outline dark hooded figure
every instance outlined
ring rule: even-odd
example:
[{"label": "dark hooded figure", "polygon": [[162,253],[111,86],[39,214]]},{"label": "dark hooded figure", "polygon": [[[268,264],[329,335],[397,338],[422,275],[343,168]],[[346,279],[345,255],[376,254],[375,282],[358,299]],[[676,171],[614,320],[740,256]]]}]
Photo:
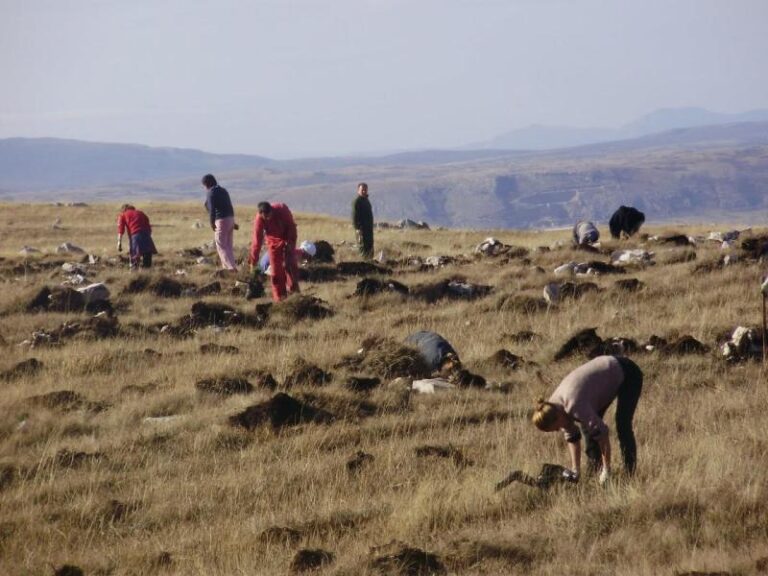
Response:
[{"label": "dark hooded figure", "polygon": [[408,336],[404,342],[418,349],[424,359],[432,372],[437,372],[452,368],[459,360],[456,352],[449,342],[437,333],[429,331],[419,331]]},{"label": "dark hooded figure", "polygon": [[630,237],[637,232],[645,221],[645,215],[641,212],[633,207],[627,207],[622,205],[612,216],[609,222],[610,233],[613,238],[620,238],[623,233]]},{"label": "dark hooded figure", "polygon": [[357,195],[352,205],[352,216],[353,226],[355,230],[360,253],[363,258],[369,259],[373,257],[374,235],[374,221],[372,209],[368,194],[368,185],[365,183],[359,183],[357,190]]}]

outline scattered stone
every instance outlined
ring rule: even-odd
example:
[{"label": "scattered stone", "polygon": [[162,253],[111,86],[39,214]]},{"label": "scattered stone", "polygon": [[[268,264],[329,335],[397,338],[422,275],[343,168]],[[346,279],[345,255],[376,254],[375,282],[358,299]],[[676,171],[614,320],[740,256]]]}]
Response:
[{"label": "scattered stone", "polygon": [[295,555],[290,565],[291,572],[296,573],[300,573],[319,569],[330,564],[334,561],[334,554],[321,549],[300,549]]},{"label": "scattered stone", "polygon": [[362,451],[357,451],[346,463],[346,468],[349,473],[354,473],[358,472],[361,468],[374,460],[374,456],[370,454],[366,453]]},{"label": "scattered stone", "polygon": [[447,391],[456,389],[458,387],[447,380],[443,378],[428,378],[426,379],[414,380],[411,385],[411,388],[418,393],[427,394],[433,394],[439,391]]},{"label": "scattered stone", "polygon": [[371,557],[368,563],[368,570],[383,576],[441,576],[447,574],[446,568],[438,556],[420,549],[409,546],[401,542],[394,541],[384,546],[372,548],[369,553]]},{"label": "scattered stone", "polygon": [[737,362],[751,359],[758,360],[762,359],[762,330],[757,328],[738,326],[721,346],[721,352],[728,362]]},{"label": "scattered stone", "polygon": [[34,254],[40,254],[41,252],[42,251],[34,247],[27,246],[25,245],[18,253],[18,254],[27,257],[25,256],[30,256]]},{"label": "scattered stone", "polygon": [[85,250],[75,245],[68,242],[66,242],[56,247],[56,254],[65,254],[72,253],[81,254],[85,254],[86,252]]},{"label": "scattered stone", "polygon": [[207,343],[200,346],[200,352],[206,354],[239,354],[240,352],[239,348],[231,345],[221,345],[214,343]]},{"label": "scattered stone", "polygon": [[264,424],[270,424],[272,428],[276,430],[288,426],[297,425],[303,423],[330,423],[334,418],[330,413],[300,401],[284,393],[277,393],[268,401],[253,405],[241,412],[230,417],[229,421],[231,425],[252,429]]},{"label": "scattered stone", "polygon": [[415,221],[407,218],[405,219],[401,219],[395,226],[400,229],[417,230],[429,230],[430,228],[426,222],[422,221]]},{"label": "scattered stone", "polygon": [[284,384],[285,388],[289,389],[295,386],[311,386],[315,387],[322,386],[332,381],[332,374],[325,372],[317,366],[300,358],[295,361],[295,362],[292,370],[285,379]]},{"label": "scattered stone", "polygon": [[218,395],[227,396],[238,394],[248,394],[254,391],[254,387],[245,378],[217,377],[198,380],[195,385],[196,389],[201,392]]}]

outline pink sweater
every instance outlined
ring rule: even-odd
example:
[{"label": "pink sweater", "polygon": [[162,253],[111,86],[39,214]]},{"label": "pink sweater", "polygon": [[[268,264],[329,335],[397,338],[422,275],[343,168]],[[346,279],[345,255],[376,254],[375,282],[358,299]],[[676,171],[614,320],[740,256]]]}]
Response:
[{"label": "pink sweater", "polygon": [[623,368],[614,356],[600,356],[573,370],[565,377],[549,399],[551,403],[561,405],[572,421],[563,430],[567,441],[576,441],[581,436],[575,422],[581,423],[592,438],[598,439],[608,434],[608,428],[599,414],[605,410],[617,395],[619,387],[624,379]]}]

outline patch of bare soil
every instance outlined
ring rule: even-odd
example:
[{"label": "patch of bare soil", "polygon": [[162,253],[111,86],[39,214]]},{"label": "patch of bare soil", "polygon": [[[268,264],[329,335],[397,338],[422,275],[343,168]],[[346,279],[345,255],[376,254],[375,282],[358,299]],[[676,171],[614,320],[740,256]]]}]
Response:
[{"label": "patch of bare soil", "polygon": [[297,551],[290,565],[290,571],[294,573],[300,573],[317,570],[330,564],[334,561],[334,555],[327,551],[320,549],[302,549]]},{"label": "patch of bare soil", "polygon": [[252,406],[241,412],[230,417],[229,421],[231,425],[252,429],[265,424],[269,424],[275,430],[304,423],[330,423],[334,418],[330,413],[300,401],[284,393],[278,393],[269,400]]}]

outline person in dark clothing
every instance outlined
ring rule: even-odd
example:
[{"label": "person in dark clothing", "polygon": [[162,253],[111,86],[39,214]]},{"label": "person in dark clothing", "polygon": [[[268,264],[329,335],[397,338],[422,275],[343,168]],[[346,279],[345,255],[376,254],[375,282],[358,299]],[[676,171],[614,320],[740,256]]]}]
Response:
[{"label": "person in dark clothing", "polygon": [[237,267],[233,247],[233,235],[237,227],[234,216],[234,211],[228,191],[220,186],[212,174],[206,174],[202,179],[202,184],[207,190],[205,206],[209,214],[211,228],[214,232],[214,240],[223,269],[236,271]]},{"label": "person in dark clothing", "polygon": [[630,237],[637,233],[645,221],[645,214],[633,207],[622,206],[614,212],[609,221],[609,228],[612,237],[616,239],[621,238],[622,234]]},{"label": "person in dark clothing", "polygon": [[574,225],[573,232],[573,243],[578,246],[585,245],[591,245],[598,242],[600,236],[597,228],[592,221],[579,221]]},{"label": "person in dark clothing", "polygon": [[636,469],[637,449],[632,423],[635,411],[642,391],[643,374],[640,368],[628,358],[617,356],[599,356],[574,370],[563,379],[548,401],[540,400],[532,418],[534,425],[542,431],[562,430],[568,444],[572,467],[570,479],[577,480],[580,473],[581,453],[580,438],[585,437],[585,450],[590,462],[590,468],[601,470],[599,483],[603,484],[610,478],[611,455],[608,428],[603,419],[605,412],[613,400],[617,399],[616,427],[626,472],[631,475]]},{"label": "person in dark clothing", "polygon": [[458,355],[455,350],[447,340],[435,332],[427,331],[419,331],[408,336],[404,342],[416,348],[421,354],[432,372],[443,372],[451,369],[459,363]]},{"label": "person in dark clothing", "polygon": [[365,183],[359,183],[357,190],[357,196],[353,202],[352,207],[352,220],[355,230],[360,253],[363,258],[370,259],[373,255],[374,237],[373,228],[374,222],[372,208],[368,196],[368,185]]},{"label": "person in dark clothing", "polygon": [[118,232],[117,249],[121,253],[123,235],[127,231],[129,236],[130,250],[130,269],[138,268],[140,261],[143,268],[150,268],[152,264],[152,257],[157,251],[151,236],[151,227],[149,219],[145,213],[128,204],[123,204],[118,219]]}]

